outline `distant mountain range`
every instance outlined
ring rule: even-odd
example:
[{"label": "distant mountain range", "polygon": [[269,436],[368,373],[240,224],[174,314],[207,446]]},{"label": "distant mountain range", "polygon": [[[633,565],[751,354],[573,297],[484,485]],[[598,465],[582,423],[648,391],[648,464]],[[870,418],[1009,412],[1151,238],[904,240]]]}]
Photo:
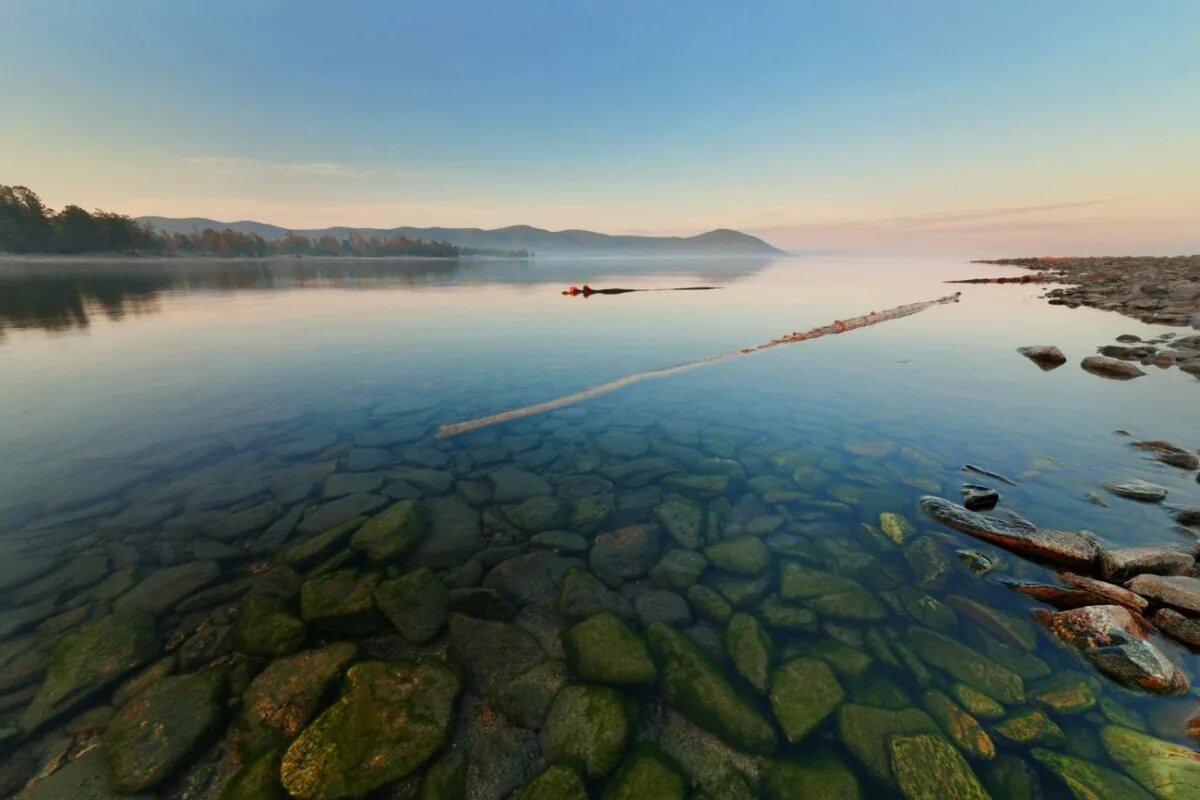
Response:
[{"label": "distant mountain range", "polygon": [[583,230],[550,231],[524,225],[488,230],[476,228],[400,227],[387,229],[339,227],[302,230],[294,230],[250,220],[223,222],[205,218],[172,218],[144,216],[136,218],[138,222],[147,222],[160,232],[185,234],[210,228],[217,230],[231,229],[242,234],[257,234],[265,239],[282,238],[291,233],[315,239],[328,234],[340,239],[359,234],[366,238],[392,239],[397,236],[428,241],[442,241],[456,246],[485,250],[508,251],[524,249],[543,256],[578,255],[739,255],[780,255],[785,253],[756,237],[729,229],[719,229],[688,237],[667,237],[612,235]]}]

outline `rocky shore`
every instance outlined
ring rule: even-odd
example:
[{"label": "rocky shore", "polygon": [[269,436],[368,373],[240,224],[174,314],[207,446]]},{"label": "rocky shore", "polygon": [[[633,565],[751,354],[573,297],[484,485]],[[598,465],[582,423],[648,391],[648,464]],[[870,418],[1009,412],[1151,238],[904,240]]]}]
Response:
[{"label": "rocky shore", "polygon": [[1061,288],[1052,289],[1046,293],[1050,303],[1071,307],[1086,306],[1115,311],[1151,324],[1200,327],[1200,255],[1167,257],[1044,257],[990,259],[974,262],[1028,268],[1042,273],[1040,282],[1062,283]]}]

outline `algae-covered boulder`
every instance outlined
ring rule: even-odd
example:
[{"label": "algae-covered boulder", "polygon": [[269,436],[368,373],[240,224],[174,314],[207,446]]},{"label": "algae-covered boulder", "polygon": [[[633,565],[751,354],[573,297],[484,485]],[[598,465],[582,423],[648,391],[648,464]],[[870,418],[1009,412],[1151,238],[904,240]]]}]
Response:
[{"label": "algae-covered boulder", "polygon": [[652,623],[645,632],[651,652],[659,669],[661,687],[668,701],[700,726],[716,734],[733,747],[752,753],[771,754],[777,745],[775,730],[751,703],[738,694],[721,672],[696,645],[680,632],[660,623]]},{"label": "algae-covered boulder", "polygon": [[339,700],[309,725],[289,747],[280,766],[283,786],[294,798],[330,800],[359,797],[382,785],[410,775],[439,750],[449,733],[460,682],[451,669],[434,659],[415,662],[366,662],[351,667],[346,674],[347,687]]},{"label": "algae-covered boulder", "polygon": [[708,566],[708,562],[703,555],[694,551],[676,548],[668,551],[655,567],[651,569],[649,575],[653,585],[662,588],[684,590],[694,585]]},{"label": "algae-covered boulder", "polygon": [[946,671],[957,679],[977,690],[1004,703],[1022,703],[1025,698],[1023,679],[1012,671],[988,659],[974,650],[942,634],[924,628],[912,627],[909,633],[909,643],[924,660]]},{"label": "algae-covered boulder", "polygon": [[284,743],[296,735],[313,717],[358,650],[353,643],[339,642],[319,649],[305,651],[274,661],[255,677],[243,694],[242,711],[236,723],[234,737],[243,754],[259,753]]},{"label": "algae-covered boulder", "polygon": [[993,732],[1003,739],[1017,744],[1059,746],[1065,743],[1066,738],[1063,732],[1055,722],[1039,710],[1025,709],[998,723],[992,727]]},{"label": "algae-covered boulder", "polygon": [[376,632],[385,626],[386,622],[375,606],[374,591],[382,576],[376,573],[361,574],[355,569],[345,569],[322,575],[304,582],[301,587],[300,598],[300,607],[302,619],[330,632],[361,634]]},{"label": "algae-covered boulder", "polygon": [[770,636],[754,616],[743,613],[736,613],[730,618],[726,626],[723,639],[726,652],[733,663],[739,675],[761,694],[766,691],[771,665],[773,646]]},{"label": "algae-covered boulder", "polygon": [[648,747],[639,747],[627,757],[616,774],[610,781],[603,794],[603,800],[684,800],[687,792],[683,776],[655,749]]},{"label": "algae-covered boulder", "polygon": [[990,800],[990,796],[958,750],[946,740],[935,734],[895,735],[889,742],[892,769],[901,790],[908,800]]},{"label": "algae-covered boulder", "polygon": [[989,760],[995,757],[996,753],[994,743],[976,719],[950,698],[941,692],[932,689],[925,692],[922,698],[922,703],[931,716],[938,722],[946,733],[962,750],[979,759]]},{"label": "algae-covered boulder", "polygon": [[286,800],[287,796],[279,781],[279,763],[282,753],[278,750],[271,750],[246,763],[231,779],[220,796],[220,800]]},{"label": "algae-covered boulder", "polygon": [[[33,784],[16,796],[20,800],[154,800],[155,795],[151,793],[128,794],[115,791],[108,785],[111,777],[108,765],[100,748],[92,748],[52,773]],[[0,775],[3,779],[9,776]]]},{"label": "algae-covered boulder", "polygon": [[1107,800],[1114,797],[1123,800],[1152,800],[1153,796],[1128,777],[1112,770],[1079,758],[1040,748],[1034,748],[1030,754],[1050,772],[1067,785],[1074,796],[1086,800]]},{"label": "algae-covered boulder", "polygon": [[540,738],[543,755],[550,761],[563,761],[576,765],[589,777],[593,778],[606,774],[616,767],[628,744],[632,731],[623,696],[612,688],[588,684],[575,684],[563,688],[555,698],[543,727]]},{"label": "algae-covered boulder", "polygon": [[938,726],[930,716],[915,708],[891,710],[856,704],[846,703],[838,711],[838,736],[843,745],[878,779],[887,780],[891,776],[888,743],[892,736],[924,733],[939,734]]},{"label": "algae-covered boulder", "polygon": [[350,544],[353,549],[364,553],[373,561],[380,562],[402,558],[414,550],[424,537],[428,521],[420,504],[415,499],[406,499],[398,502],[367,520],[351,537]]},{"label": "algae-covered boulder", "polygon": [[797,658],[783,665],[771,675],[770,701],[773,713],[789,742],[794,743],[801,740],[840,705],[843,699],[842,688],[828,665],[821,660],[809,658]]},{"label": "algae-covered boulder", "polygon": [[886,609],[864,585],[852,579],[808,567],[795,562],[785,562],[780,569],[780,595],[784,601],[801,601],[819,614],[836,618],[858,621],[869,621],[882,619],[888,615]]},{"label": "algae-covered boulder", "polygon": [[244,601],[234,627],[234,643],[237,650],[244,654],[268,658],[278,658],[294,652],[302,646],[307,635],[307,627],[305,623],[290,613],[285,602],[276,596],[265,594],[252,594]]},{"label": "algae-covered boulder", "polygon": [[690,605],[702,619],[715,624],[721,624],[728,620],[733,612],[733,606],[717,590],[705,585],[696,584],[688,588],[686,597]]},{"label": "algae-covered boulder", "polygon": [[764,623],[771,629],[813,632],[817,629],[817,616],[812,610],[783,602],[777,595],[772,595],[763,599],[758,607],[758,611]]},{"label": "algae-covered boulder", "polygon": [[710,545],[704,549],[705,556],[712,565],[719,569],[738,574],[755,575],[766,570],[770,563],[770,553],[761,539],[753,536],[743,536]]},{"label": "algae-covered boulder", "polygon": [[64,713],[156,656],[160,650],[153,620],[144,613],[108,615],[87,623],[63,637],[51,651],[44,680],[20,719],[21,727],[29,733],[50,719]]},{"label": "algae-covered boulder", "polygon": [[566,764],[553,764],[538,774],[512,800],[588,800],[588,794],[582,779],[576,769]]},{"label": "algae-covered boulder", "polygon": [[571,509],[567,502],[555,496],[549,495],[538,495],[529,498],[518,504],[504,508],[505,516],[510,523],[523,530],[533,533],[562,528],[568,523]]},{"label": "algae-covered boulder", "polygon": [[451,614],[449,621],[450,651],[453,659],[463,667],[471,684],[486,697],[496,698],[512,680],[529,668],[546,660],[546,655],[535,639],[524,630],[506,622],[482,620],[459,614]]},{"label": "algae-covered boulder", "polygon": [[223,710],[219,703],[225,687],[224,670],[213,669],[187,675],[162,678],[132,699],[116,713],[105,729],[102,744],[111,772],[111,785],[119,791],[130,792],[140,791],[160,784],[218,728]]},{"label": "algae-covered boulder", "polygon": [[447,621],[449,602],[449,590],[429,568],[422,567],[398,578],[382,582],[376,587],[374,595],[377,606],[407,641],[417,643],[430,642],[440,631]]},{"label": "algae-covered boulder", "polygon": [[1169,800],[1179,800],[1200,797],[1200,757],[1193,749],[1175,744],[1117,725],[1108,725],[1101,732],[1101,738],[1108,755],[1140,784],[1157,796]]},{"label": "algae-covered boulder", "polygon": [[540,730],[555,696],[568,681],[567,669],[562,661],[548,660],[529,668],[500,688],[496,703],[500,711],[513,722],[525,728]]},{"label": "algae-covered boulder", "polygon": [[583,680],[620,685],[653,684],[657,677],[657,671],[642,638],[612,613],[600,612],[562,632],[563,645],[572,669]]},{"label": "algae-covered boulder", "polygon": [[833,752],[826,750],[807,751],[797,759],[770,761],[764,766],[762,774],[762,788],[765,800],[861,800],[862,793],[853,771]]},{"label": "algae-covered boulder", "polygon": [[633,609],[629,601],[609,588],[589,571],[580,567],[571,567],[564,572],[559,581],[558,610],[561,615],[569,619],[582,619],[600,611],[610,611],[625,619],[633,617]]}]

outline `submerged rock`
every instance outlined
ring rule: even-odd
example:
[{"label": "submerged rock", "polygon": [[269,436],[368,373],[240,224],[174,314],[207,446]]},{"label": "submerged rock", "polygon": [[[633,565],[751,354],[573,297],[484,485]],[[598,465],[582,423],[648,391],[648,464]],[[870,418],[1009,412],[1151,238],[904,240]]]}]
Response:
[{"label": "submerged rock", "polygon": [[114,610],[120,612],[143,612],[158,615],[170,610],[182,599],[216,581],[220,575],[220,569],[216,562],[208,561],[195,561],[155,571],[115,601]]},{"label": "submerged rock", "polygon": [[350,544],[353,549],[364,553],[373,561],[382,562],[402,558],[415,549],[424,537],[427,525],[427,519],[422,508],[416,500],[409,499],[398,502],[367,520],[351,537]]},{"label": "submerged rock", "polygon": [[604,800],[682,800],[687,796],[687,789],[682,775],[652,748],[639,747],[625,759],[617,773],[605,789]]},{"label": "submerged rock", "polygon": [[819,659],[799,658],[788,662],[773,672],[771,677],[770,700],[773,713],[790,743],[798,742],[838,708],[843,698],[842,688],[828,665]]},{"label": "submerged rock", "polygon": [[964,499],[963,503],[966,508],[972,511],[982,511],[994,509],[1000,499],[1000,494],[997,490],[984,486],[973,484],[964,484],[962,490]]},{"label": "submerged rock", "polygon": [[956,800],[990,800],[990,796],[965,760],[956,748],[940,736],[925,734],[912,735],[899,735],[890,739],[888,744],[892,769],[901,790],[909,800],[924,800],[928,798],[952,798]]},{"label": "submerged rock", "polygon": [[752,536],[744,536],[710,545],[704,549],[704,555],[713,567],[737,574],[756,575],[766,570],[770,562],[770,555],[765,544],[759,538]]},{"label": "submerged rock", "polygon": [[610,586],[616,586],[627,580],[643,576],[656,564],[659,553],[660,529],[653,525],[634,525],[609,533],[600,534],[595,539],[590,555],[590,564],[595,575]]},{"label": "submerged rock", "polygon": [[904,544],[910,537],[916,533],[916,529],[908,519],[898,513],[890,512],[881,512],[879,518],[880,530],[897,544]]},{"label": "submerged rock", "polygon": [[996,754],[994,743],[979,723],[977,719],[944,694],[932,689],[926,691],[922,697],[922,704],[932,717],[940,724],[942,728],[961,749],[976,758],[987,760],[994,758]]},{"label": "submerged rock", "polygon": [[601,612],[563,631],[562,638],[568,661],[577,675],[584,680],[620,685],[653,684],[657,678],[657,671],[644,642],[633,630],[610,612]]},{"label": "submerged rock", "polygon": [[830,750],[807,751],[796,759],[770,761],[765,765],[762,775],[762,787],[766,800],[861,800],[862,794],[857,779],[845,762]]},{"label": "submerged rock", "polygon": [[1004,703],[1022,703],[1025,697],[1023,680],[1018,674],[992,661],[958,641],[928,629],[914,627],[909,630],[908,642],[925,661],[946,671],[960,681]]},{"label": "submerged rock", "polygon": [[376,607],[373,594],[381,576],[376,573],[360,574],[357,570],[348,569],[332,572],[306,581],[301,585],[300,600],[301,618],[327,631],[355,634],[373,633],[383,628],[387,624]]},{"label": "submerged rock", "polygon": [[918,709],[890,710],[846,702],[838,711],[838,736],[841,742],[864,766],[878,780],[889,780],[892,774],[890,764],[889,741],[893,736],[925,733],[936,734],[940,732],[933,719]]},{"label": "submerged rock", "polygon": [[374,590],[375,602],[379,609],[408,641],[420,644],[432,640],[445,625],[448,616],[449,600],[449,590],[428,567],[422,567],[398,578],[380,583]]},{"label": "submerged rock", "polygon": [[504,622],[477,619],[460,614],[451,614],[449,621],[450,652],[454,660],[463,667],[471,684],[486,697],[496,698],[508,683],[529,668],[546,660],[546,654],[530,634],[514,625]]},{"label": "submerged rock", "polygon": [[769,754],[776,748],[775,730],[749,702],[736,692],[718,668],[685,635],[661,623],[652,623],[645,632],[651,652],[658,666],[662,690],[668,701],[697,724],[716,734],[729,744],[750,753]]},{"label": "submerged rock", "polygon": [[699,553],[683,549],[672,549],[665,554],[656,566],[651,569],[649,574],[653,584],[661,588],[684,590],[695,584],[708,566],[707,559]]},{"label": "submerged rock", "polygon": [[1124,606],[1108,605],[1087,607],[1060,612],[1037,611],[1034,615],[1055,637],[1079,650],[1104,673],[1127,686],[1135,686],[1156,694],[1177,694],[1187,691],[1187,679],[1158,648],[1143,638],[1147,631],[1145,620],[1136,619]]},{"label": "submerged rock", "polygon": [[941,524],[1025,556],[1067,566],[1076,570],[1087,571],[1098,554],[1100,544],[1094,535],[1085,531],[1077,532],[1046,530],[1000,518],[982,515],[940,498],[926,496],[921,499],[922,507],[929,516]]},{"label": "submerged rock", "polygon": [[1129,499],[1147,502],[1157,502],[1165,498],[1169,492],[1167,488],[1138,479],[1129,479],[1118,481],[1112,481],[1104,484],[1104,488],[1114,494]]},{"label": "submerged rock", "polygon": [[125,792],[141,791],[160,784],[217,729],[223,710],[218,703],[224,691],[225,679],[223,670],[207,670],[199,673],[163,678],[135,697],[119,710],[104,730],[102,745],[112,773],[111,786]]},{"label": "submerged rock", "polygon": [[795,562],[785,562],[780,569],[780,595],[784,601],[800,600],[819,614],[843,619],[862,620],[877,620],[887,616],[886,610],[865,586],[852,579],[810,568]]},{"label": "submerged rock", "polygon": [[268,594],[252,594],[243,603],[233,630],[234,646],[238,651],[248,655],[270,658],[278,658],[296,651],[303,645],[307,635],[307,625],[288,611],[287,605],[282,599]]},{"label": "submerged rock", "polygon": [[1200,755],[1190,748],[1167,742],[1139,732],[1115,725],[1108,725],[1101,732],[1101,738],[1108,755],[1145,788],[1157,796],[1166,800],[1183,800],[1200,797]]},{"label": "submerged rock", "polygon": [[588,777],[598,777],[612,771],[618,764],[629,742],[632,732],[622,696],[614,689],[597,685],[575,684],[563,688],[555,698],[545,721],[541,734],[542,753],[551,761],[565,761],[578,764]]},{"label": "submerged rock", "polygon": [[1124,800],[1152,800],[1152,796],[1131,779],[1119,773],[1079,758],[1040,748],[1034,748],[1030,754],[1049,771],[1062,781],[1077,798],[1104,800],[1108,798],[1120,798]]},{"label": "submerged rock", "polygon": [[551,660],[537,664],[526,670],[501,688],[496,705],[510,720],[523,727],[536,730],[541,728],[554,698],[568,681],[567,669],[561,661]]},{"label": "submerged rock", "polygon": [[701,528],[703,513],[698,504],[679,496],[670,496],[654,509],[654,517],[663,527],[679,547],[689,550],[698,550],[703,543]]},{"label": "submerged rock", "polygon": [[628,619],[633,617],[633,610],[629,601],[606,586],[592,573],[580,567],[571,567],[564,572],[559,582],[558,610],[561,615],[569,619],[581,619],[601,611],[610,611],[623,618]]},{"label": "submerged rock", "polygon": [[588,794],[582,779],[577,770],[566,764],[554,764],[545,769],[533,778],[525,788],[515,795],[514,800],[588,800]]},{"label": "submerged rock", "polygon": [[1066,740],[1064,733],[1053,720],[1040,711],[1030,709],[1016,714],[993,726],[992,731],[1003,739],[1016,744],[1031,745],[1061,746]]},{"label": "submerged rock", "polygon": [[35,696],[20,718],[21,728],[30,733],[47,721],[69,710],[152,659],[159,653],[159,646],[152,619],[146,614],[131,613],[109,615],[90,622],[63,637],[51,652],[44,679]]},{"label": "submerged rock", "polygon": [[412,662],[367,662],[355,665],[346,673],[347,687],[338,701],[310,724],[288,748],[281,765],[281,781],[292,797],[329,799],[358,797],[384,784],[410,775],[436,753],[448,736],[460,683],[452,671],[438,661]]}]

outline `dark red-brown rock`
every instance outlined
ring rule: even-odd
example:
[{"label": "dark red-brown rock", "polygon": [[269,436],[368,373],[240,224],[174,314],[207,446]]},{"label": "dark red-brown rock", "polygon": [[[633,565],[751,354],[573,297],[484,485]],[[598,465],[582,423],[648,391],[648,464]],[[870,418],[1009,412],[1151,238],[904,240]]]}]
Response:
[{"label": "dark red-brown rock", "polygon": [[1144,638],[1151,629],[1148,623],[1122,606],[1106,605],[1085,607],[1061,612],[1034,611],[1034,615],[1054,637],[1082,652],[1099,670],[1120,683],[1156,694],[1182,694],[1188,690],[1187,678],[1157,647]]},{"label": "dark red-brown rock", "polygon": [[1164,576],[1148,574],[1142,574],[1125,583],[1126,588],[1155,603],[1193,614],[1200,614],[1200,579],[1186,576]]},{"label": "dark red-brown rock", "polygon": [[1160,608],[1151,616],[1151,620],[1163,633],[1180,642],[1200,651],[1200,621],[1188,617],[1172,609],[1166,608]]},{"label": "dark red-brown rock", "polygon": [[1073,532],[1039,529],[1032,525],[977,513],[941,498],[926,496],[921,499],[921,505],[929,516],[942,524],[1032,559],[1048,562],[1081,571],[1089,570],[1099,551],[1099,543],[1094,534],[1086,531]]},{"label": "dark red-brown rock", "polygon": [[1114,604],[1123,606],[1137,614],[1144,614],[1149,604],[1146,599],[1118,585],[1068,572],[1060,573],[1060,578],[1070,589],[1079,590],[1099,599],[1086,605],[1097,605]]}]

